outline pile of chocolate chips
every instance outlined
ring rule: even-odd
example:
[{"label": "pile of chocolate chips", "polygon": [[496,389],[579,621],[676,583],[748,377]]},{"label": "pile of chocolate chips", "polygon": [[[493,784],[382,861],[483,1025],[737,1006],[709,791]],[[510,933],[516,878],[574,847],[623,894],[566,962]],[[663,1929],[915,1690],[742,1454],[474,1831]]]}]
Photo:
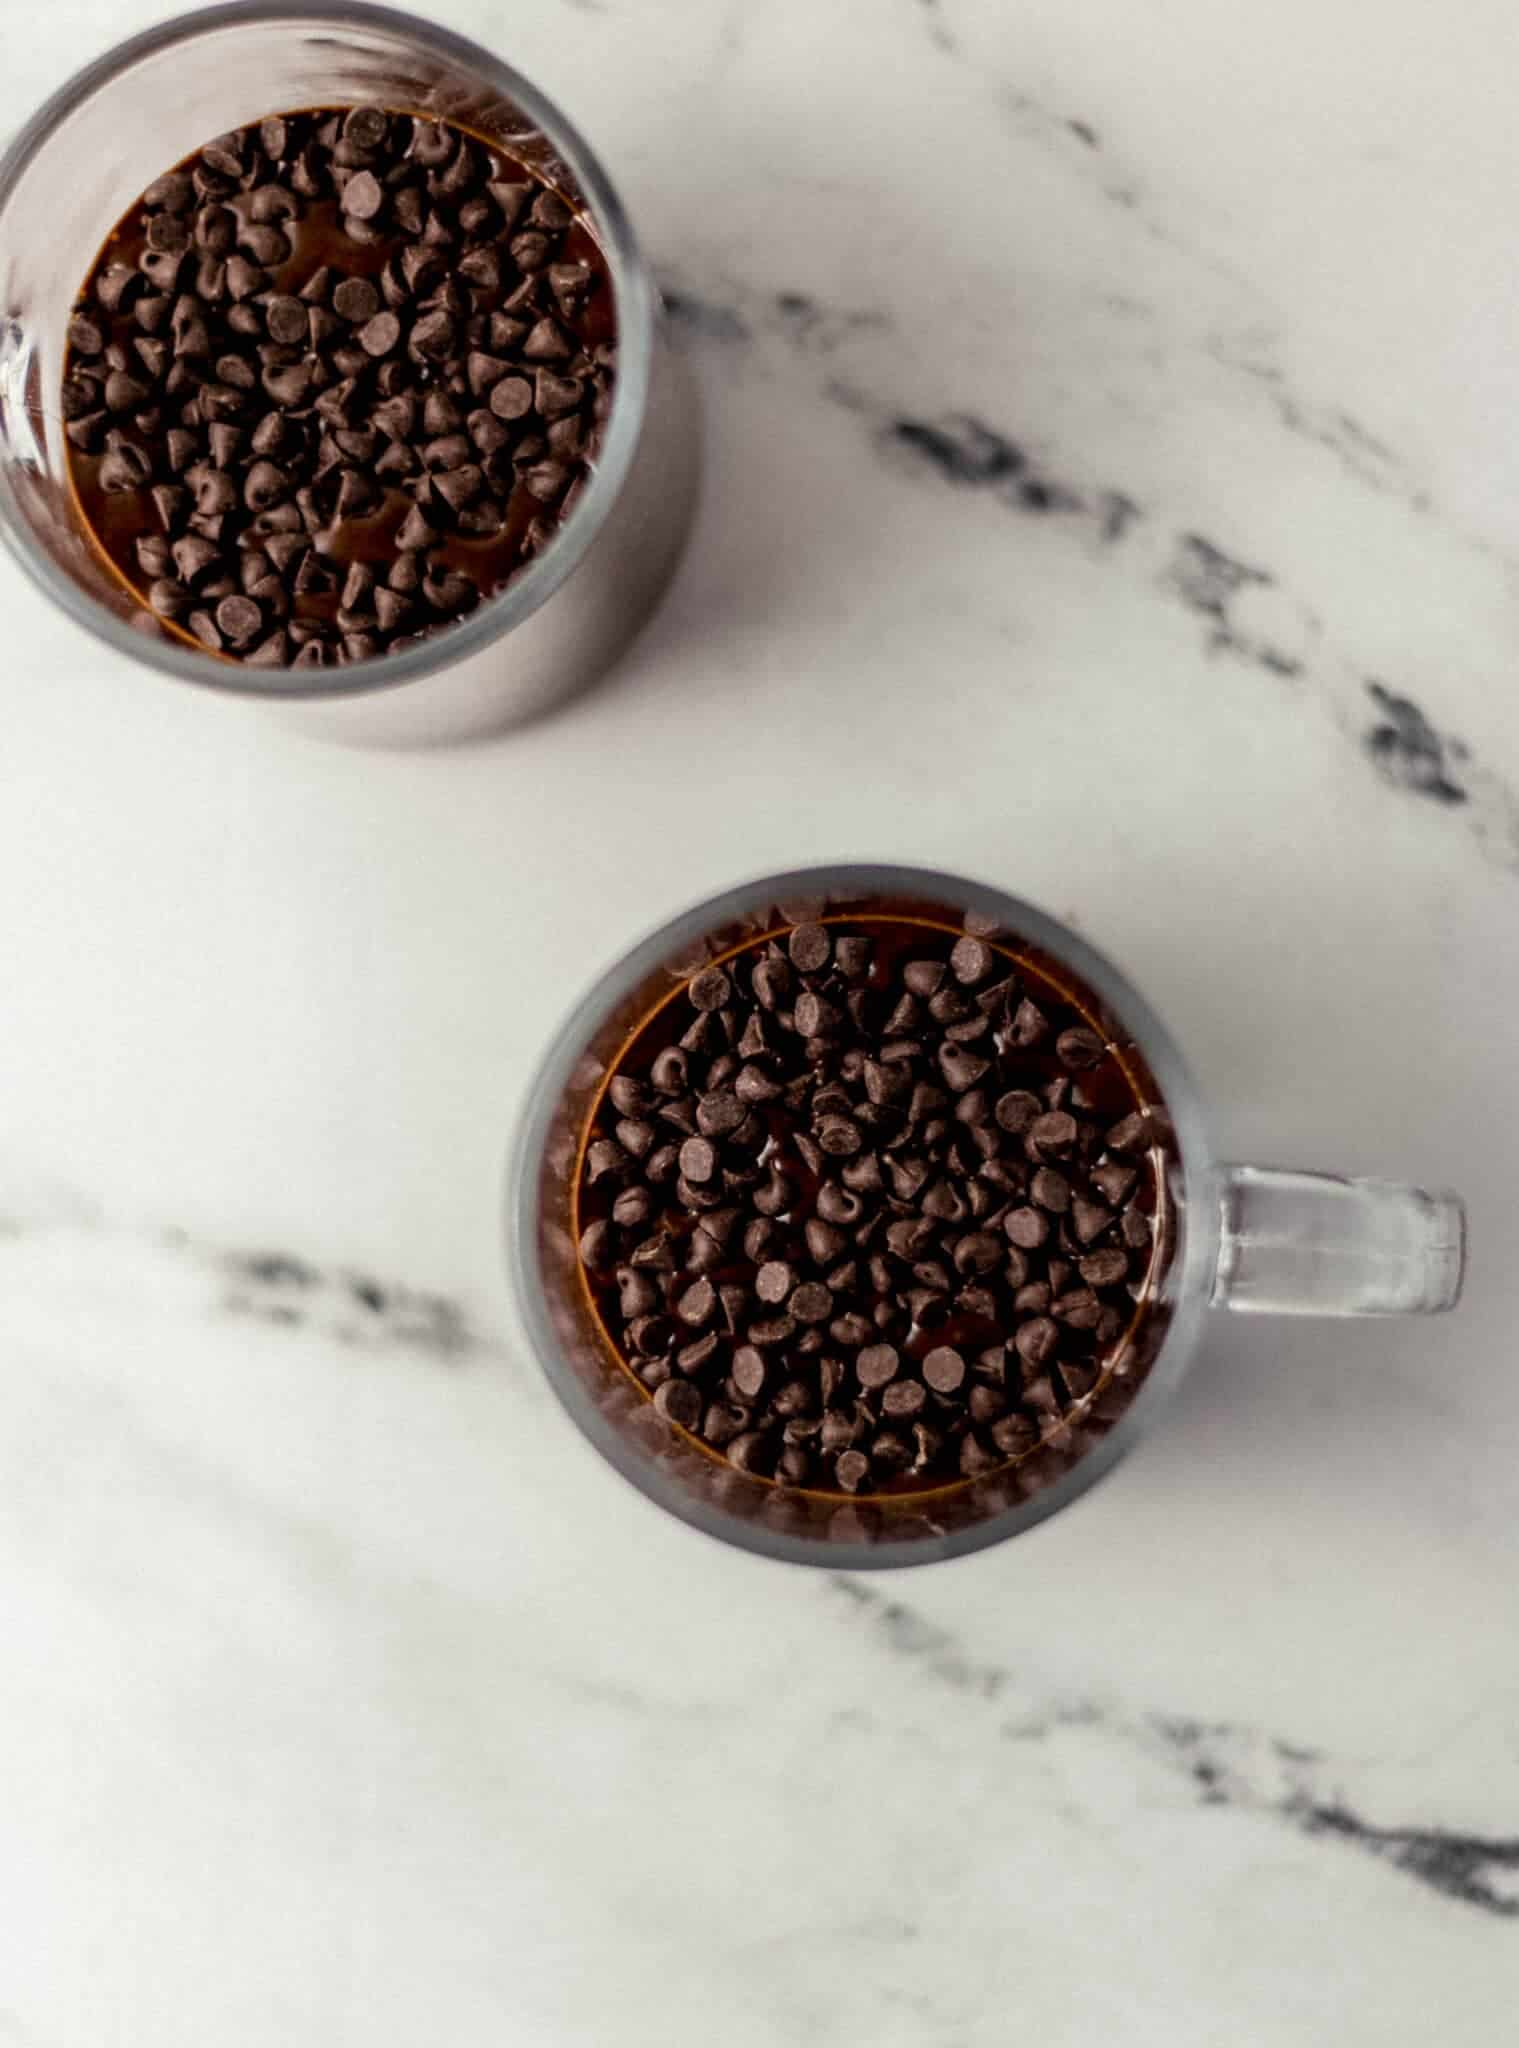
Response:
[{"label": "pile of chocolate chips", "polygon": [[1157,1155],[1165,1112],[1139,1106],[1117,1053],[1051,983],[974,936],[864,918],[847,924],[805,923],[700,973],[638,1032],[609,1082],[588,1135],[578,1195],[581,1261],[603,1322],[660,1413],[745,1470],[788,1484],[850,1493],[913,1490],[980,1475],[1047,1442],[1064,1449],[1153,1281]]},{"label": "pile of chocolate chips", "polygon": [[261,666],[317,667],[369,658],[464,615],[547,543],[573,504],[610,404],[615,332],[611,289],[599,245],[565,200],[520,165],[452,126],[364,105],[344,111],[274,116],[224,137],[154,183],[110,236],[74,310],[62,398],[76,497],[98,543],[147,606],[212,650]]}]

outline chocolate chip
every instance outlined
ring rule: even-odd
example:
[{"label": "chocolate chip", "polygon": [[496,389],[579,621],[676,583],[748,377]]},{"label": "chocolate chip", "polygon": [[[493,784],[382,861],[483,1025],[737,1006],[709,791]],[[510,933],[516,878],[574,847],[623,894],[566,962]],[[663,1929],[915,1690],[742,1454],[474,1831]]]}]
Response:
[{"label": "chocolate chip", "polygon": [[949,1086],[958,1093],[980,1083],[991,1070],[991,1060],[955,1044],[946,1044],[940,1048],[938,1059],[939,1068]]},{"label": "chocolate chip", "polygon": [[992,970],[996,958],[990,948],[978,938],[968,935],[956,942],[950,954],[950,965],[955,978],[963,985],[969,987],[983,981]]},{"label": "chocolate chip", "polygon": [[734,1390],[747,1402],[755,1401],[765,1389],[768,1373],[763,1354],[753,1344],[740,1346],[734,1353],[730,1374]]},{"label": "chocolate chip", "polygon": [[1078,1194],[1073,1199],[1071,1210],[1072,1227],[1078,1242],[1083,1246],[1091,1245],[1114,1219],[1115,1212]]},{"label": "chocolate chip", "polygon": [[689,983],[687,992],[692,1005],[700,1011],[712,1011],[722,1008],[730,999],[732,992],[731,981],[721,967],[711,967],[697,974]]},{"label": "chocolate chip", "polygon": [[375,176],[368,170],[362,170],[346,182],[340,195],[341,210],[347,219],[369,222],[380,214],[384,199],[383,190]]},{"label": "chocolate chip", "polygon": [[361,327],[381,313],[381,297],[372,280],[364,276],[346,278],[335,287],[331,302],[333,311],[344,320]]},{"label": "chocolate chip", "polygon": [[1099,1064],[1105,1056],[1106,1046],[1104,1039],[1096,1032],[1086,1027],[1073,1027],[1061,1032],[1056,1041],[1056,1053],[1064,1065],[1074,1068],[1088,1068]]},{"label": "chocolate chip", "polygon": [[787,948],[791,962],[801,973],[816,973],[827,965],[832,955],[832,942],[826,927],[817,923],[801,923],[793,927],[788,937]]},{"label": "chocolate chip", "polygon": [[1065,1110],[1053,1110],[1038,1116],[1029,1128],[1028,1137],[1041,1153],[1063,1153],[1069,1151],[1076,1141],[1078,1128],[1074,1118]]},{"label": "chocolate chip", "polygon": [[119,437],[113,445],[106,435],[106,452],[102,457],[98,471],[101,492],[133,492],[141,488],[151,473],[151,462],[136,443]]},{"label": "chocolate chip", "polygon": [[1120,1206],[1136,1184],[1138,1170],[1124,1162],[1112,1161],[1100,1164],[1091,1170],[1090,1178],[1094,1186],[1109,1204],[1115,1207]]},{"label": "chocolate chip", "polygon": [[804,1282],[794,1289],[788,1301],[788,1312],[800,1323],[809,1325],[825,1322],[832,1316],[834,1304],[832,1292],[828,1286],[818,1282]]},{"label": "chocolate chip", "polygon": [[1048,1315],[1036,1315],[1021,1323],[1015,1332],[1013,1341],[1020,1358],[1028,1365],[1037,1369],[1051,1357],[1059,1344],[1059,1327]]},{"label": "chocolate chip", "polygon": [[940,1346],[930,1351],[924,1359],[922,1369],[924,1381],[935,1392],[942,1395],[951,1395],[958,1391],[966,1376],[965,1360],[954,1347]]},{"label": "chocolate chip", "polygon": [[755,1279],[755,1292],[760,1300],[773,1304],[784,1302],[791,1292],[794,1284],[794,1277],[791,1267],[783,1261],[768,1261],[760,1267]]},{"label": "chocolate chip", "polygon": [[702,1414],[702,1398],[700,1392],[688,1379],[672,1378],[663,1383],[653,1395],[653,1407],[668,1421],[687,1430],[694,1430]]},{"label": "chocolate chip", "polygon": [[263,623],[262,614],[258,604],[248,596],[230,595],[222,598],[216,609],[215,618],[219,630],[226,640],[237,646],[250,640],[259,630]]},{"label": "chocolate chip", "polygon": [[869,1390],[886,1386],[895,1376],[899,1367],[899,1354],[890,1343],[869,1345],[860,1351],[856,1361],[856,1373],[861,1385]]},{"label": "chocolate chip", "polygon": [[1128,1260],[1125,1252],[1115,1247],[1087,1253],[1078,1262],[1078,1269],[1089,1286],[1100,1289],[1120,1284],[1127,1278]]},{"label": "chocolate chip", "polygon": [[696,1185],[703,1185],[711,1180],[717,1169],[717,1156],[715,1147],[706,1139],[698,1136],[687,1139],[680,1149],[680,1169],[686,1180]]},{"label": "chocolate chip", "polygon": [[834,1473],[838,1486],[849,1492],[858,1491],[868,1477],[870,1466],[868,1457],[858,1449],[848,1449],[841,1452],[835,1461]]},{"label": "chocolate chip", "polygon": [[1123,1153],[1137,1151],[1144,1148],[1148,1141],[1148,1131],[1145,1117],[1136,1111],[1122,1119],[1111,1127],[1106,1134],[1106,1143],[1111,1150]]},{"label": "chocolate chip", "polygon": [[182,214],[190,210],[194,203],[194,188],[189,175],[177,171],[165,174],[148,186],[143,195],[143,206],[152,209],[160,208],[175,214]]}]

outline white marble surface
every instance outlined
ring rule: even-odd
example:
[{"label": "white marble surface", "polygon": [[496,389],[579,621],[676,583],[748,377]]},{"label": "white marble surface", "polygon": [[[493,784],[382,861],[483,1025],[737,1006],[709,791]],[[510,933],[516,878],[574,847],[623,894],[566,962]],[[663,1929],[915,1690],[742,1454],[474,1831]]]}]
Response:
[{"label": "white marble surface", "polygon": [[[448,17],[519,62],[581,120],[626,190],[670,290],[710,408],[710,471],[699,535],[668,607],[612,684],[556,721],[476,752],[404,759],[333,752],[109,662],[0,562],[0,926],[7,938],[0,1076],[0,1291],[8,1418],[0,1437],[1,2042],[48,2048],[390,2044],[937,2048],[1489,2043],[1507,2038],[1519,1976],[1519,1403],[1511,1303],[1519,734],[1510,681],[1519,616],[1518,130],[1510,112],[1519,20],[1503,0],[1127,5],[1121,0],[451,2]],[[883,1582],[788,1572],[704,1544],[625,1490],[574,1438],[514,1340],[495,1239],[503,1139],[530,1063],[572,993],[630,935],[710,883],[825,853],[919,859],[997,879],[1077,920],[1169,1014],[1214,1105],[1226,1152],[1460,1185],[1474,1215],[1468,1301],[1443,1323],[1218,1327],[1164,1429],[1085,1502],[1008,1550]],[[113,38],[168,11],[136,0],[63,0],[6,27],[0,126]]]}]

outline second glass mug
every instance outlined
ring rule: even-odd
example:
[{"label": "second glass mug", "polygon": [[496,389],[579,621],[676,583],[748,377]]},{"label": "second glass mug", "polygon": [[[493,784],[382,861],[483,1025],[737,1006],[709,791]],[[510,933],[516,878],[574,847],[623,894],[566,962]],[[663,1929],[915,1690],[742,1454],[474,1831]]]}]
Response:
[{"label": "second glass mug", "polygon": [[[834,1568],[897,1567],[965,1554],[1022,1532],[1078,1498],[1129,1449],[1159,1413],[1193,1359],[1209,1310],[1327,1316],[1433,1313],[1456,1304],[1464,1271],[1465,1215],[1459,1197],[1404,1185],[1220,1163],[1202,1101],[1167,1027],[1117,969],[1081,938],[1032,906],[989,886],[921,870],[846,864],[771,875],[698,904],[635,945],[600,978],[565,1022],[534,1080],[510,1164],[507,1197],[508,1253],[518,1300],[535,1350],[561,1403],[599,1452],[659,1506],[709,1534],[766,1557]],[[1098,1003],[1097,1020],[1137,1051],[1136,1070],[1175,1132],[1165,1173],[1175,1233],[1133,1399],[1111,1422],[1083,1416],[1075,1442],[926,1495],[861,1497],[788,1488],[739,1471],[660,1418],[646,1392],[619,1363],[581,1285],[572,1204],[586,1120],[609,1070],[653,1006],[700,967],[799,920],[896,913],[967,931],[1067,969]]]},{"label": "second glass mug", "polygon": [[[693,512],[698,466],[698,412],[692,377],[669,347],[657,293],[619,198],[583,137],[535,87],[481,46],[403,12],[348,0],[237,0],[174,20],[125,42],[70,79],[36,114],[0,159],[0,533],[43,592],[99,638],[154,670],[234,697],[273,705],[315,735],[381,745],[433,744],[479,736],[537,714],[596,678],[647,616],[675,569]],[[259,670],[197,652],[171,635],[113,579],[81,532],[67,485],[66,444],[58,401],[72,300],[114,220],[158,174],[216,136],[279,110],[369,102],[455,120],[529,165],[590,218],[607,258],[618,315],[618,371],[606,437],[583,499],[549,548],[465,620],[411,647],[335,670]]]}]

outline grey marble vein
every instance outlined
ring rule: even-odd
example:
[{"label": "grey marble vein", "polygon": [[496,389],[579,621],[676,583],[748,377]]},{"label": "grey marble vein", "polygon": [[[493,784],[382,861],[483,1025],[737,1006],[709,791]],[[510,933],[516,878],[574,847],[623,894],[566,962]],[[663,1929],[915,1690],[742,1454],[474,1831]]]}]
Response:
[{"label": "grey marble vein", "polygon": [[[173,1227],[144,1232],[143,1239],[192,1262],[209,1280],[212,1313],[300,1333],[313,1333],[359,1349],[407,1349],[443,1364],[456,1365],[501,1352],[496,1340],[475,1327],[464,1305],[448,1295],[380,1277],[366,1270],[339,1264],[324,1265],[276,1248],[233,1249],[211,1244],[182,1229]],[[122,1223],[67,1190],[49,1189],[22,1195],[0,1208],[0,1241],[19,1244],[60,1231],[98,1237],[122,1230]]]},{"label": "grey marble vein", "polygon": [[1265,570],[1236,557],[1198,533],[1179,534],[1165,579],[1171,591],[1188,610],[1209,623],[1208,644],[1211,650],[1227,652],[1253,662],[1272,673],[1288,678],[1303,674],[1303,658],[1273,643],[1269,638],[1240,629],[1232,609],[1237,595],[1253,588],[1262,592],[1276,588],[1277,579]]},{"label": "grey marble vein", "polygon": [[0,1205],[0,1243],[23,1244],[61,1232],[93,1237],[130,1235],[187,1261],[207,1280],[209,1313],[333,1340],[361,1350],[407,1350],[443,1365],[456,1366],[504,1355],[504,1347],[494,1335],[478,1328],[465,1305],[454,1297],[341,1263],[321,1263],[286,1250],[221,1246],[178,1227],[145,1228],[103,1212],[98,1205],[62,1185],[20,1189]]},{"label": "grey marble vein", "polygon": [[943,4],[943,0],[914,0],[924,22],[929,39],[935,48],[949,55],[958,55],[960,47],[959,40],[946,23]]},{"label": "grey marble vein", "polygon": [[319,1267],[286,1252],[261,1251],[211,1254],[222,1279],[221,1312],[295,1330],[310,1330],[354,1346],[411,1349],[449,1365],[464,1362],[489,1347],[472,1329],[462,1305],[444,1295],[384,1281],[365,1271]]},{"label": "grey marble vein", "polygon": [[668,266],[660,271],[659,282],[666,311],[676,335],[693,343],[742,347],[767,334],[779,338],[791,351],[810,356],[829,355],[857,337],[889,328],[889,316],[878,307],[828,306],[808,292],[792,289],[760,294],[721,277],[703,288],[693,284],[684,272]]},{"label": "grey marble vein", "polygon": [[[1317,612],[1270,569],[1188,525],[1171,528],[1122,483],[1075,476],[1036,452],[1035,441],[965,409],[924,412],[903,408],[831,361],[818,395],[858,418],[878,457],[897,473],[982,498],[1005,513],[1064,522],[1116,556],[1143,532],[1146,544],[1137,560],[1156,588],[1197,621],[1207,651],[1248,664],[1278,682],[1311,681],[1321,690],[1335,719],[1386,784],[1460,813],[1485,856],[1504,868],[1519,867],[1519,795],[1502,776],[1473,762],[1463,741],[1437,732],[1407,692],[1376,677],[1360,680],[1356,700],[1347,708],[1341,672],[1355,673],[1355,663],[1329,643]],[[877,309],[829,306],[802,292],[759,293],[725,277],[699,288],[684,275],[669,275],[664,286],[674,326],[691,346],[749,351],[769,340],[800,356],[839,356],[856,339],[890,328],[889,317]],[[1392,455],[1346,415],[1338,415],[1336,446]]]},{"label": "grey marble vein", "polygon": [[955,1635],[899,1599],[891,1598],[852,1578],[839,1575],[830,1582],[890,1654],[910,1661],[940,1685],[983,1702],[999,1716],[999,1733],[1010,1741],[1044,1740],[1065,1728],[1088,1727],[1160,1761],[1188,1783],[1198,1804],[1251,1811],[1270,1817],[1306,1839],[1332,1841],[1381,1861],[1452,1902],[1497,1920],[1519,1919],[1519,1831],[1479,1835],[1453,1828],[1379,1823],[1357,1812],[1340,1781],[1344,1770],[1317,1750],[1227,1721],[1206,1721],[1163,1712],[1137,1713],[1091,1695],[1055,1701],[1030,1700],[1026,1686],[1009,1666],[976,1657]]},{"label": "grey marble vein", "polygon": [[1419,514],[1433,509],[1429,490],[1410,476],[1407,463],[1389,444],[1342,405],[1308,396],[1287,374],[1272,352],[1275,338],[1252,328],[1238,336],[1216,336],[1206,345],[1209,356],[1222,367],[1256,384],[1279,421],[1290,433],[1327,451],[1350,477],[1382,494],[1397,497]]},{"label": "grey marble vein", "polygon": [[1476,760],[1465,740],[1437,728],[1412,695],[1391,687],[1379,678],[1364,675],[1360,680],[1362,694],[1354,714],[1343,721],[1358,741],[1364,756],[1384,783],[1460,818],[1486,857],[1496,866],[1519,872],[1519,793],[1507,779]]},{"label": "grey marble vein", "polygon": [[1364,685],[1376,715],[1362,741],[1367,754],[1384,780],[1448,806],[1468,804],[1471,795],[1459,777],[1469,756],[1464,742],[1439,734],[1416,703],[1373,678]]}]

